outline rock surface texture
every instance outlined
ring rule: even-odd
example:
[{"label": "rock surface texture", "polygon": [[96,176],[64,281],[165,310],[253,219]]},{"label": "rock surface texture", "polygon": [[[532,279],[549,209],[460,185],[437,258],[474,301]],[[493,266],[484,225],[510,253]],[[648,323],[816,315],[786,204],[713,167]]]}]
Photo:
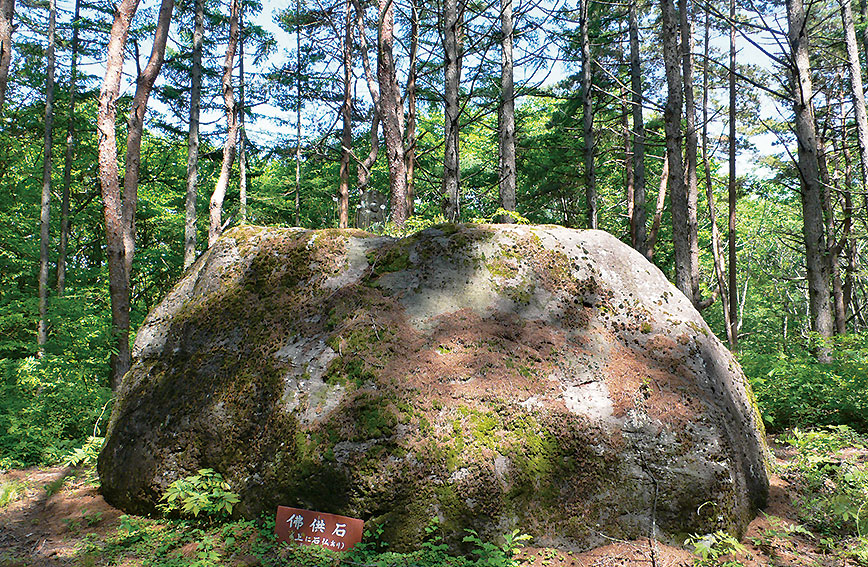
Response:
[{"label": "rock surface texture", "polygon": [[241,497],[240,514],[271,512],[280,504],[352,516],[380,523],[393,550],[415,546],[435,516],[449,542],[458,545],[467,527],[491,538],[516,528],[535,536],[539,545],[586,549],[613,538],[657,537],[666,541],[688,532],[742,532],[768,494],[766,451],[761,423],[741,368],[682,294],[645,258],[607,233],[547,226],[442,225],[403,239],[376,237],[359,231],[241,228],[231,231],[200,259],[148,318],[136,338],[133,366],[116,396],[107,441],[99,462],[102,491],[109,502],[132,513],[152,512],[169,483],[206,466],[218,470]]}]

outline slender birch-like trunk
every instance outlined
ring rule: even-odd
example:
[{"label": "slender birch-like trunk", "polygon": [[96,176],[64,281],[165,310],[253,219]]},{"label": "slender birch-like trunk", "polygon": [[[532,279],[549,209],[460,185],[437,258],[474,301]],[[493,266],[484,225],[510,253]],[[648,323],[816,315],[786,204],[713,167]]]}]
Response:
[{"label": "slender birch-like trunk", "polygon": [[[632,151],[629,112],[625,109],[621,116],[621,122],[623,141],[625,171],[624,182],[625,180],[627,207],[627,220],[631,223],[634,216],[635,202],[635,182],[632,161]],[[622,95],[626,101],[627,96],[626,92],[622,91]],[[631,245],[632,243],[632,226],[629,228],[631,236]]]},{"label": "slender birch-like trunk", "polygon": [[458,222],[460,214],[460,163],[459,159],[460,113],[459,95],[462,59],[461,53],[462,47],[461,35],[463,0],[443,0],[444,95],[445,106],[444,113],[444,176],[443,180],[444,214],[449,222]]},{"label": "slender birch-like trunk", "polygon": [[239,141],[239,208],[240,224],[247,224],[247,165],[245,119],[245,83],[244,60],[244,33],[243,10],[243,2],[241,2],[239,18],[239,102],[238,109]]},{"label": "slender birch-like trunk", "polygon": [[[513,0],[501,0],[500,6],[501,12],[501,83],[500,106],[498,130],[499,152],[499,187],[500,205],[504,210],[515,211],[517,203],[516,198],[516,184],[515,99],[514,76],[513,37],[514,30],[513,11]],[[500,215],[499,222],[512,222],[512,218],[507,215]]]},{"label": "slender birch-like trunk", "polygon": [[70,91],[69,114],[66,137],[62,194],[61,201],[61,216],[60,235],[57,264],[57,296],[62,296],[65,290],[67,249],[70,230],[69,220],[71,176],[73,162],[75,142],[75,119],[77,84],[77,66],[79,47],[79,26],[80,6],[81,0],[76,0],[73,18],[73,32],[71,46],[71,62],[69,87]]},{"label": "slender birch-like trunk", "polygon": [[690,292],[688,296],[696,306],[700,306],[699,273],[698,218],[697,136],[695,101],[693,83],[693,59],[692,55],[693,39],[689,0],[678,0],[680,21],[681,47],[684,99],[684,117],[686,133],[685,193],[686,201],[686,217],[687,225],[685,231],[687,252],[686,257]]},{"label": "slender birch-like trunk", "polygon": [[633,140],[632,162],[633,166],[634,204],[630,220],[631,228],[631,242],[634,248],[647,256],[648,252],[646,241],[646,225],[647,221],[646,206],[645,140],[645,133],[643,113],[643,91],[641,71],[637,8],[635,2],[629,2],[629,36],[631,56],[630,70],[631,80],[631,96],[633,124],[632,126]]},{"label": "slender birch-like trunk", "polygon": [[339,180],[338,203],[339,228],[347,228],[349,223],[349,168],[352,143],[352,119],[351,115],[352,99],[352,32],[353,24],[351,4],[350,0],[346,0],[345,4],[344,39],[342,49],[342,59],[344,75],[343,80],[343,100],[341,109],[342,125],[341,150]]},{"label": "slender birch-like trunk", "polygon": [[668,187],[669,173],[669,164],[668,153],[664,153],[663,164],[657,197],[656,201],[655,212],[650,229],[648,233],[646,248],[644,254],[650,262],[653,258],[654,252],[665,206],[665,200]]},{"label": "slender birch-like trunk", "polygon": [[204,20],[205,0],[195,0],[195,7],[191,76],[190,113],[188,139],[188,151],[185,206],[184,265],[185,269],[194,263],[196,256],[197,226],[196,228],[198,187],[199,129],[199,119],[201,103],[202,58],[204,31]]},{"label": "slender birch-like trunk", "polygon": [[[861,67],[858,51],[854,22],[850,0],[840,0],[843,27],[845,32],[845,41],[848,59],[848,65],[850,77],[851,95],[856,125],[860,162],[860,176],[864,187],[868,186],[868,117],[866,117],[866,110]],[[866,211],[868,211],[868,196],[866,196]]]},{"label": "slender birch-like trunk", "polygon": [[234,62],[240,35],[239,24],[240,0],[231,0],[229,27],[229,37],[223,65],[222,90],[223,94],[224,110],[227,121],[227,137],[224,144],[220,175],[211,197],[209,207],[209,223],[208,243],[209,249],[216,242],[222,231],[222,208],[228,186],[236,152],[238,129],[237,110],[233,87]]},{"label": "slender birch-like trunk", "polygon": [[583,138],[585,199],[587,210],[587,227],[593,229],[598,228],[598,212],[596,178],[594,159],[595,140],[593,125],[593,106],[591,92],[591,59],[588,33],[589,19],[589,6],[590,0],[581,0],[580,15],[581,71],[581,79],[582,85],[581,96],[583,112]]},{"label": "slender birch-like trunk", "polygon": [[736,159],[737,137],[736,122],[737,118],[736,63],[735,19],[736,13],[736,5],[735,0],[730,0],[729,53],[729,63],[730,67],[728,75],[729,89],[729,154],[728,197],[728,251],[729,301],[729,317],[731,329],[728,334],[731,338],[731,347],[734,351],[738,345],[739,323],[740,319],[738,308],[739,302],[737,276],[737,233],[736,216],[737,210]]},{"label": "slender birch-like trunk", "polygon": [[8,74],[11,63],[12,53],[12,35],[14,30],[13,21],[15,0],[0,0],[0,110],[1,112],[5,101],[5,97],[8,81]]},{"label": "slender birch-like trunk", "polygon": [[47,37],[46,62],[46,98],[44,118],[44,142],[43,181],[41,203],[40,228],[40,265],[38,283],[38,295],[39,317],[37,332],[38,355],[43,356],[48,334],[47,325],[47,305],[49,266],[51,186],[53,135],[53,122],[55,86],[55,58],[56,6],[56,0],[49,0],[49,24]]},{"label": "slender birch-like trunk", "polygon": [[296,0],[295,14],[296,18],[296,99],[296,136],[295,159],[295,190],[294,194],[295,208],[295,226],[300,226],[300,198],[301,170],[300,166],[301,158],[301,122],[302,100],[301,59],[301,25],[300,21],[301,5],[301,0]]},{"label": "slender birch-like trunk", "polygon": [[377,158],[379,150],[380,109],[381,109],[379,86],[372,69],[368,55],[368,47],[363,18],[364,12],[359,0],[352,0],[356,15],[356,27],[359,35],[360,51],[365,78],[373,103],[373,108],[370,137],[371,145],[368,156],[360,163],[357,172],[357,183],[360,194],[364,192],[367,188],[371,169]]},{"label": "slender birch-like trunk", "polygon": [[702,102],[703,114],[702,137],[702,157],[705,176],[705,187],[712,233],[712,248],[714,268],[724,319],[730,349],[735,347],[735,340],[732,334],[733,329],[730,318],[729,303],[730,299],[726,283],[726,275],[724,270],[721,249],[721,239],[717,224],[715,202],[708,149],[709,99],[710,23],[710,11],[706,9],[705,18],[703,80],[703,98]]},{"label": "slender birch-like trunk", "polygon": [[410,22],[411,30],[408,76],[406,91],[407,106],[408,104],[405,150],[407,189],[407,218],[412,217],[414,213],[415,202],[416,134],[416,123],[417,75],[419,40],[419,13],[417,0],[410,0]]}]

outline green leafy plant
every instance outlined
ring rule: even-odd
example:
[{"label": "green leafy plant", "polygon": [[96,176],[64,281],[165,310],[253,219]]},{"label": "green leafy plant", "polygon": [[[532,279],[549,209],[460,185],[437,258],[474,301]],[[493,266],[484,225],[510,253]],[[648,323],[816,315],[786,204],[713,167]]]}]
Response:
[{"label": "green leafy plant", "polygon": [[767,515],[763,513],[766,517],[769,523],[769,527],[759,530],[759,535],[751,538],[750,542],[765,553],[770,555],[774,555],[776,545],[784,545],[788,547],[792,547],[791,537],[795,535],[800,535],[812,539],[814,538],[813,534],[806,528],[799,524],[791,524],[775,516]]},{"label": "green leafy plant", "polygon": [[858,565],[864,567],[868,567],[868,537],[860,537],[847,543],[845,554]]},{"label": "green leafy plant", "polygon": [[95,466],[101,449],[104,444],[105,438],[101,437],[90,436],[83,445],[74,449],[65,456],[62,462],[66,466],[82,466],[86,467]]},{"label": "green leafy plant", "polygon": [[868,532],[868,469],[842,454],[842,450],[850,448],[864,449],[866,445],[863,439],[847,426],[841,425],[810,431],[794,430],[783,439],[796,450],[796,455],[786,471],[790,478],[801,485],[802,493],[799,503],[802,516],[826,534],[854,535],[863,538]]},{"label": "green leafy plant", "polygon": [[500,222],[501,217],[507,217],[511,219],[511,221],[517,224],[531,224],[531,221],[517,212],[500,207],[489,217],[477,217],[472,219],[471,222],[484,224],[496,222]]},{"label": "green leafy plant", "polygon": [[500,545],[482,540],[476,531],[467,529],[468,535],[463,538],[464,542],[474,543],[474,548],[472,553],[478,557],[477,566],[482,567],[514,567],[518,564],[515,557],[518,551],[532,536],[520,533],[517,529],[504,535],[504,543]]},{"label": "green leafy plant", "polygon": [[179,512],[181,515],[198,517],[200,513],[213,517],[218,517],[231,515],[234,505],[240,501],[237,494],[231,491],[230,485],[224,481],[223,477],[212,469],[201,469],[194,475],[179,479],[170,484],[162,499],[165,503],[162,507],[165,513]]},{"label": "green leafy plant", "polygon": [[733,536],[726,532],[720,530],[713,533],[703,535],[693,534],[685,541],[686,545],[693,548],[693,553],[699,556],[693,564],[699,567],[709,567],[713,566],[728,567],[739,567],[743,565],[735,558],[738,553],[746,552],[746,548]]}]

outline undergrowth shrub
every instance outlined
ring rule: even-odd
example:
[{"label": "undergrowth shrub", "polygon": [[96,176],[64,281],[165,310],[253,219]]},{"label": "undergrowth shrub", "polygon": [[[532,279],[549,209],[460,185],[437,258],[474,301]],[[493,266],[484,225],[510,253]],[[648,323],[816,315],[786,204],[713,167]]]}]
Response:
[{"label": "undergrowth shrub", "polygon": [[177,512],[182,515],[187,516],[198,517],[200,513],[213,518],[225,517],[231,515],[234,505],[239,502],[239,496],[231,491],[231,487],[220,474],[208,468],[198,470],[197,474],[177,480],[170,484],[162,498],[165,503],[162,507],[165,513]]},{"label": "undergrowth shrub", "polygon": [[751,383],[767,427],[774,432],[794,427],[812,427],[834,425],[847,425],[858,431],[868,432],[868,334],[838,336],[832,344],[834,362],[821,365],[808,349],[800,349],[787,353],[768,353],[746,352],[740,356],[741,366]]},{"label": "undergrowth shrub", "polygon": [[57,463],[62,457],[74,448],[83,444],[88,437],[94,434],[95,425],[100,417],[109,415],[107,405],[112,393],[105,383],[102,365],[92,365],[84,361],[48,354],[41,358],[0,359],[0,469]]},{"label": "undergrowth shrub", "polygon": [[705,535],[693,534],[685,541],[685,545],[693,550],[698,557],[694,562],[694,567],[741,567],[742,563],[736,559],[736,555],[746,551],[745,546],[741,544],[737,538],[724,531],[719,531]]},{"label": "undergrowth shrub", "polygon": [[821,534],[831,537],[830,541],[841,540],[840,545],[857,564],[868,566],[868,465],[853,456],[854,451],[864,451],[868,446],[868,441],[846,426],[836,426],[810,431],[795,429],[783,439],[797,451],[795,457],[788,465],[784,474],[799,487],[798,510],[803,519]]}]

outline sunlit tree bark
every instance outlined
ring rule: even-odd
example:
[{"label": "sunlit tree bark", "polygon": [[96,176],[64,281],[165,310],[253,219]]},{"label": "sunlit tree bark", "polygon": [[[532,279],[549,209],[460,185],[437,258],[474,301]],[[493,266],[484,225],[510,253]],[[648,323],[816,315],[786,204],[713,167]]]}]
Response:
[{"label": "sunlit tree bark", "polygon": [[645,155],[645,133],[643,113],[643,90],[640,60],[639,33],[636,2],[629,2],[629,8],[630,74],[631,78],[631,99],[633,123],[632,128],[633,141],[632,154],[634,198],[632,212],[630,220],[631,230],[631,243],[635,249],[647,255],[646,232],[646,192]]},{"label": "sunlit tree bark", "polygon": [[343,98],[341,110],[342,124],[340,171],[339,173],[338,208],[339,228],[347,228],[349,223],[349,170],[352,142],[352,118],[351,114],[352,98],[352,30],[354,25],[350,0],[346,0],[345,4],[344,39],[342,49],[343,77]]},{"label": "sunlit tree bark", "polygon": [[[809,299],[809,307],[812,329],[825,339],[833,336],[833,324],[830,298],[826,241],[823,221],[822,188],[819,176],[818,150],[815,121],[811,102],[813,93],[804,7],[801,0],[787,0],[788,36],[791,49],[792,71],[792,94],[798,150],[798,166],[801,188],[800,192],[803,216],[803,233],[806,252],[806,262]],[[817,352],[819,362],[831,362],[831,355],[828,347],[822,345]]]},{"label": "sunlit tree bark", "polygon": [[12,53],[13,18],[14,14],[15,0],[0,0],[0,110],[1,112],[5,101],[6,92],[8,81],[8,74],[11,63]]},{"label": "sunlit tree bark", "polygon": [[129,330],[130,324],[130,307],[129,278],[124,257],[125,234],[128,229],[123,219],[123,206],[118,173],[116,127],[115,129],[116,105],[119,94],[125,47],[131,22],[137,8],[138,0],[122,0],[115,10],[113,23],[107,47],[106,71],[100,93],[97,125],[99,145],[99,168],[106,234],[106,247],[112,317],[112,325],[117,347],[110,358],[111,374],[111,385],[114,390],[130,366]]},{"label": "sunlit tree bark", "polygon": [[447,220],[457,223],[460,213],[460,163],[459,159],[460,113],[459,95],[462,61],[462,27],[464,0],[443,0],[443,28],[442,32],[444,55],[444,99],[445,103],[444,118],[444,175],[443,180],[444,214]]},{"label": "sunlit tree bark", "polygon": [[[499,151],[499,193],[501,207],[505,210],[516,211],[516,158],[515,135],[515,104],[513,42],[513,0],[501,0],[500,6],[501,32],[501,87],[498,131]],[[511,218],[507,215],[502,215],[499,222],[511,222]]]},{"label": "sunlit tree bark", "polygon": [[73,32],[71,46],[71,61],[69,85],[69,114],[66,137],[62,194],[61,201],[61,219],[57,266],[57,290],[58,296],[62,296],[65,290],[67,246],[69,241],[70,224],[69,220],[70,212],[70,197],[71,177],[75,145],[75,116],[77,96],[77,67],[79,51],[79,32],[80,0],[76,0],[73,18]]},{"label": "sunlit tree bark", "polygon": [[586,205],[587,209],[587,227],[593,229],[598,228],[598,212],[596,174],[594,159],[595,139],[593,125],[593,103],[591,89],[591,69],[592,65],[588,33],[589,19],[589,6],[590,0],[581,0],[580,11],[580,18],[581,68],[581,80],[582,86],[581,93],[583,124],[584,180]]},{"label": "sunlit tree bark", "polygon": [[185,213],[184,260],[184,268],[189,267],[195,261],[196,255],[197,230],[196,223],[197,214],[196,207],[198,188],[199,128],[199,120],[201,101],[202,67],[202,58],[204,31],[204,22],[205,0],[195,0],[195,8],[191,70],[190,112],[188,138],[188,151],[186,185]]},{"label": "sunlit tree bark", "polygon": [[240,34],[239,24],[240,6],[240,0],[232,0],[230,9],[229,36],[223,65],[222,88],[224,111],[227,121],[227,136],[224,144],[220,175],[211,197],[209,207],[209,222],[208,247],[214,246],[222,231],[222,214],[223,204],[228,186],[236,152],[238,132],[238,121],[236,104],[233,87],[233,80],[234,62]]},{"label": "sunlit tree bark", "polygon": [[40,224],[40,265],[38,283],[39,320],[37,331],[38,354],[43,355],[48,334],[47,325],[47,301],[49,268],[51,181],[53,136],[52,131],[53,127],[55,86],[55,62],[56,0],[49,0],[49,16],[46,55],[46,97],[44,118],[43,171]]}]

